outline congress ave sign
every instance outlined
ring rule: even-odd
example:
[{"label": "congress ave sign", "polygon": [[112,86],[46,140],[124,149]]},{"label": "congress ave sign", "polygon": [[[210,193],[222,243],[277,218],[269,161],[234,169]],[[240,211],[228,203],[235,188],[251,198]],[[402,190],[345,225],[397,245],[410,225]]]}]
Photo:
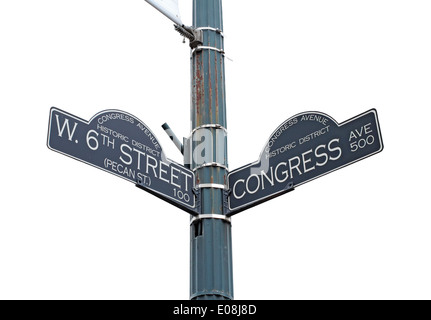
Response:
[{"label": "congress ave sign", "polygon": [[383,145],[376,110],[372,109],[347,121],[339,124],[328,115],[320,112],[307,112],[299,114],[283,122],[270,137],[264,148],[258,161],[245,166],[231,172],[228,177],[230,193],[228,201],[231,214],[244,210],[252,206],[287,192],[293,188],[382,151]]}]

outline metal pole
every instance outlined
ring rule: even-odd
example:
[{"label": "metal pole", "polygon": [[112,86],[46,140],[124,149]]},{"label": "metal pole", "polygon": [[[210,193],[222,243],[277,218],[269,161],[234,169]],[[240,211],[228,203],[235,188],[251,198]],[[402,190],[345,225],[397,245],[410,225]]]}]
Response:
[{"label": "metal pole", "polygon": [[231,226],[230,218],[224,216],[224,192],[227,188],[228,163],[227,158],[226,114],[223,25],[222,16],[222,0],[193,0],[193,29],[202,31],[202,44],[191,50],[191,121],[192,125],[191,144],[191,168],[195,171],[196,179],[196,185],[200,199],[201,209],[200,215],[192,218],[190,233],[191,242],[190,257],[190,299],[233,299],[232,253]]}]

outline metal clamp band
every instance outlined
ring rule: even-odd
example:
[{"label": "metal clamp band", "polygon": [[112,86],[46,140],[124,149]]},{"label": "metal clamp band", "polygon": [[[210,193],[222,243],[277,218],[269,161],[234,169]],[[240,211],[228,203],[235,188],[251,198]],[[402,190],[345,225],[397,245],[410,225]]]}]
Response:
[{"label": "metal clamp band", "polygon": [[223,37],[224,37],[223,31],[217,28],[209,27],[200,27],[195,29],[196,30],[208,30],[213,31],[219,34]]},{"label": "metal clamp band", "polygon": [[219,124],[207,124],[196,127],[192,130],[191,134],[193,134],[197,131],[203,129],[211,128],[216,129],[220,129],[226,132],[227,134],[227,129],[221,125]]},{"label": "metal clamp band", "polygon": [[196,186],[196,187],[200,189],[205,188],[209,188],[220,189],[227,190],[228,188],[228,187],[222,184],[208,183],[203,183]]},{"label": "metal clamp band", "polygon": [[194,168],[191,170],[195,172],[195,171],[204,167],[218,167],[222,168],[226,170],[228,170],[228,167],[222,164],[214,162],[210,162],[212,163],[205,163]]},{"label": "metal clamp band", "polygon": [[222,49],[217,48],[208,46],[202,46],[198,45],[196,48],[192,49],[191,54],[192,56],[196,51],[205,50],[211,50],[216,51],[224,55],[225,53],[226,52]]},{"label": "metal clamp band", "polygon": [[221,214],[202,214],[193,217],[190,222],[190,225],[194,223],[196,221],[203,219],[217,219],[224,220],[230,223],[231,223],[231,218]]}]

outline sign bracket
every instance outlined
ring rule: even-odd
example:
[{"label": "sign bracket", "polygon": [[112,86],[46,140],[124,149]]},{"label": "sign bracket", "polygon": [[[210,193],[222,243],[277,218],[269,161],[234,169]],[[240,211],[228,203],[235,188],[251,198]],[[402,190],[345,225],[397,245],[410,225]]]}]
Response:
[{"label": "sign bracket", "polygon": [[194,215],[197,215],[201,214],[202,203],[201,199],[202,199],[201,193],[201,189],[197,187],[196,187],[192,189],[193,193],[195,196],[195,211]]},{"label": "sign bracket", "polygon": [[231,189],[226,189],[228,190],[223,190],[223,211],[224,215],[228,216],[232,215],[231,212],[231,210],[229,208],[229,197],[232,191]]},{"label": "sign bracket", "polygon": [[194,49],[203,44],[203,34],[202,30],[197,29],[183,25],[174,24],[174,27],[177,32],[185,38],[187,38],[190,42],[189,44],[192,49]]}]

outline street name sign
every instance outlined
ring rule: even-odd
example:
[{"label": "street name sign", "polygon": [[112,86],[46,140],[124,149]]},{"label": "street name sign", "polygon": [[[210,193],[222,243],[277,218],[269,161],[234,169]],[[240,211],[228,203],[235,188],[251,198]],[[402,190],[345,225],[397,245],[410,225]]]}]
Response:
[{"label": "street name sign", "polygon": [[229,191],[228,204],[228,211],[231,215],[241,211],[285,193],[300,185],[370,156],[383,150],[383,144],[376,110],[372,109],[351,119],[339,124],[328,115],[320,112],[309,112],[301,113],[287,120],[280,125],[269,138],[257,162],[245,166],[231,172],[228,176]]},{"label": "street name sign", "polygon": [[50,149],[78,160],[130,181],[149,192],[193,214],[195,210],[195,200],[194,191],[195,177],[192,171],[179,164],[167,159],[158,140],[149,128],[141,121],[133,115],[117,110],[105,110],[92,117],[90,121],[86,121],[64,111],[53,107],[50,111],[47,145]]}]

